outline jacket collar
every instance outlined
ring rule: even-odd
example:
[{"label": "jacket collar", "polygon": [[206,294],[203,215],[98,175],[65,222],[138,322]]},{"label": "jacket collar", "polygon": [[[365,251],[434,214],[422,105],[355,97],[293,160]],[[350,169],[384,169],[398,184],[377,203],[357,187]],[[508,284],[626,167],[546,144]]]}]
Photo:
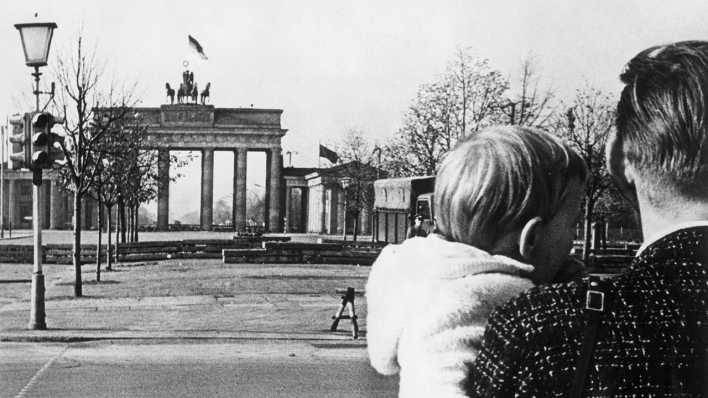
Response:
[{"label": "jacket collar", "polygon": [[671,234],[680,230],[691,228],[702,227],[708,227],[708,220],[699,220],[697,221],[685,222],[673,225],[653,235],[648,239],[645,240],[638,250],[635,257],[639,257],[642,253],[647,248],[661,239]]}]

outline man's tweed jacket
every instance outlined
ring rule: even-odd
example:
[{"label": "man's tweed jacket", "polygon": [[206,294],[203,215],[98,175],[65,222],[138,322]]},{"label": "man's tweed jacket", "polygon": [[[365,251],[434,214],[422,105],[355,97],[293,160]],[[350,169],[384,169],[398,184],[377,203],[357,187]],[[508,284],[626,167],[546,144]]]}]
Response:
[{"label": "man's tweed jacket", "polygon": [[[633,262],[628,271],[610,281],[606,290],[611,294],[611,310],[605,313],[598,332],[594,355],[586,378],[585,397],[707,397],[708,285],[708,227],[702,226],[675,231],[648,246]],[[583,310],[587,286],[581,282],[536,288],[507,304],[492,315],[479,356],[471,367],[466,389],[468,395],[486,397],[565,397],[571,386],[587,320]]]}]

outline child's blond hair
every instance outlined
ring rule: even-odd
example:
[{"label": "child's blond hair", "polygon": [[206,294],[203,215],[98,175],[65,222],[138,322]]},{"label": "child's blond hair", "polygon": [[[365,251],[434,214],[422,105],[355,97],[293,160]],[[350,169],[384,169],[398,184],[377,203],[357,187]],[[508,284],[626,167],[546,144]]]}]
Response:
[{"label": "child's blond hair", "polygon": [[459,143],[445,158],[437,174],[435,189],[435,207],[438,231],[449,239],[468,244],[487,250],[504,234],[522,228],[525,223],[537,216],[548,222],[559,209],[564,198],[568,184],[573,178],[583,182],[587,177],[587,169],[584,161],[569,145],[560,139],[542,131],[516,126],[497,126],[469,136]]}]

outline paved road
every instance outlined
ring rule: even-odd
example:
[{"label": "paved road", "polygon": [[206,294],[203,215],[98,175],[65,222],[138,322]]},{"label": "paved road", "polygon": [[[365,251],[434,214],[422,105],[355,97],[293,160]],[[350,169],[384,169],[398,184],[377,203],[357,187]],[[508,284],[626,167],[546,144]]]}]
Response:
[{"label": "paved road", "polygon": [[212,397],[391,397],[397,395],[397,377],[383,377],[376,374],[368,365],[364,348],[343,342],[285,342],[261,341],[199,342],[161,343],[153,341],[102,342],[63,344],[33,343],[0,343],[0,397]]}]

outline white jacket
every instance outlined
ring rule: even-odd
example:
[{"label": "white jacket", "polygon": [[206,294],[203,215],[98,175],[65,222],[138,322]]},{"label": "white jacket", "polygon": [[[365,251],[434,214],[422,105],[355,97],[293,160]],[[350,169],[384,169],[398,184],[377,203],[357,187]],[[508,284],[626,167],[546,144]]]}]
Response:
[{"label": "white jacket", "polygon": [[446,241],[438,235],[432,234],[425,238],[411,238],[400,244],[385,247],[372,267],[366,287],[367,305],[367,344],[371,364],[380,373],[388,375],[400,372],[399,397],[464,397],[460,385],[466,375],[464,363],[475,359],[489,314],[493,309],[533,286],[531,280],[518,276],[521,271],[531,272],[533,267],[504,256],[493,255],[469,245]]}]

